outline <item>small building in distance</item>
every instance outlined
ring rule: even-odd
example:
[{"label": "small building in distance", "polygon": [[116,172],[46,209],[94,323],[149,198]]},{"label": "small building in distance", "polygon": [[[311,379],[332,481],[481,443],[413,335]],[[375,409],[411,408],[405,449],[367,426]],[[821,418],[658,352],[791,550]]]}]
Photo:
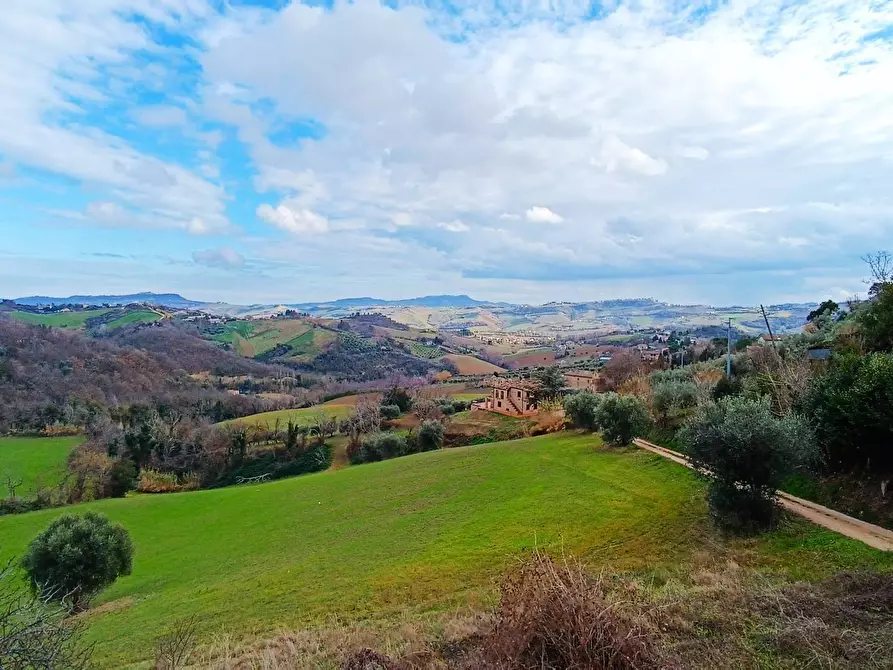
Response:
[{"label": "small building in distance", "polygon": [[642,360],[646,362],[656,362],[666,355],[669,355],[669,348],[656,349],[648,349],[640,351]]},{"label": "small building in distance", "polygon": [[572,370],[564,373],[565,385],[575,391],[584,390],[597,391],[599,376],[598,372],[583,370]]},{"label": "small building in distance", "polygon": [[475,408],[499,413],[512,416],[527,416],[536,414],[538,410],[537,398],[540,388],[539,384],[533,380],[506,379],[494,377],[487,383],[491,388],[491,394],[485,401],[475,404]]}]

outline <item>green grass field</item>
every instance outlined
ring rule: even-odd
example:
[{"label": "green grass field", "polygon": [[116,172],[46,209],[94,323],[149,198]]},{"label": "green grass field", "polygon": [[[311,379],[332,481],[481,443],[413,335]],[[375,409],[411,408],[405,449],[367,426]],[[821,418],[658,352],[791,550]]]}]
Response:
[{"label": "green grass field", "polygon": [[316,355],[337,338],[336,333],[299,319],[272,319],[252,321],[231,321],[226,324],[224,332],[215,334],[212,339],[217,342],[230,344],[243,356],[256,357],[268,352],[280,345],[286,344],[292,347],[291,353],[287,355],[286,360],[302,360]]},{"label": "green grass field", "polygon": [[8,495],[6,478],[10,477],[14,480],[22,480],[22,485],[16,490],[17,496],[26,497],[39,486],[53,486],[61,481],[66,471],[67,458],[72,449],[83,441],[82,437],[25,438],[13,437],[0,437],[0,498]]},{"label": "green grass field", "polygon": [[16,319],[32,325],[39,325],[73,329],[84,328],[86,320],[101,316],[112,310],[108,309],[96,309],[77,312],[42,314],[37,314],[29,312],[17,311],[9,312],[10,316]]},{"label": "green grass field", "polygon": [[[207,640],[223,631],[248,637],[284,629],[372,619],[395,620],[409,612],[417,614],[494,601],[500,574],[534,546],[576,554],[594,571],[601,567],[644,572],[676,569],[697,554],[731,549],[743,564],[774,569],[817,580],[838,569],[893,568],[893,557],[797,520],[760,539],[727,544],[710,529],[703,499],[703,485],[686,469],[644,451],[604,449],[593,436],[558,434],[504,443],[439,451],[264,484],[189,493],[101,501],[74,508],[102,512],[131,531],[136,550],[132,576],[121,579],[101,595],[97,604],[111,604],[87,618],[99,668],[123,667],[142,661],[148,668],[155,638],[176,619],[197,614],[201,639]],[[0,517],[0,561],[22,552],[28,541],[63,510]]]},{"label": "green grass field", "polygon": [[271,428],[275,426],[277,420],[283,429],[290,419],[299,425],[309,425],[313,423],[317,415],[322,412],[331,417],[338,419],[346,418],[353,410],[352,406],[344,404],[326,404],[308,408],[280,410],[260,413],[224,422],[218,425],[265,425]]},{"label": "green grass field", "polygon": [[130,325],[145,323],[150,323],[162,319],[161,315],[149,310],[135,310],[126,313],[120,317],[105,324],[105,328],[112,329]]}]

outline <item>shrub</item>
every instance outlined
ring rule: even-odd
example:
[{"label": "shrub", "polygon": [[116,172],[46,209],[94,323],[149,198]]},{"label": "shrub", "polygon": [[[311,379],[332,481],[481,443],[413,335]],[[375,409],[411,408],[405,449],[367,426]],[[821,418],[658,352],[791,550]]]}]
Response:
[{"label": "shrub", "polygon": [[542,552],[536,551],[519,569],[509,575],[502,584],[500,602],[494,627],[482,644],[483,661],[470,667],[509,668],[599,668],[617,670],[669,667],[649,631],[609,597],[609,588],[600,580],[589,577],[577,563],[568,561],[557,564]]},{"label": "shrub", "polygon": [[133,546],[129,534],[122,526],[113,524],[103,515],[93,512],[80,516],[68,513],[58,518],[31,542],[21,563],[28,577],[33,592],[46,600],[62,602],[74,610],[84,609],[91,597],[123,575],[129,575],[132,567]]},{"label": "shrub", "polygon": [[407,390],[403,387],[395,386],[384,393],[381,403],[383,405],[395,405],[399,407],[401,413],[405,412],[412,408],[413,402],[412,398]]},{"label": "shrub", "polygon": [[598,429],[596,415],[599,403],[599,398],[595,393],[585,390],[567,396],[564,400],[564,408],[567,416],[572,426],[589,431],[593,431]]},{"label": "shrub", "polygon": [[848,356],[837,358],[825,375],[813,379],[805,396],[797,408],[808,417],[815,428],[818,440],[822,448],[826,467],[837,472],[858,468],[871,469],[886,473],[893,471],[893,354],[876,353],[864,357]]},{"label": "shrub", "polygon": [[418,432],[417,442],[419,451],[429,451],[441,448],[444,438],[444,429],[442,423],[435,421],[424,421]]},{"label": "shrub", "polygon": [[671,415],[697,405],[698,397],[698,386],[692,381],[669,380],[660,383],[652,389],[652,407],[662,425],[666,426]]},{"label": "shrub", "polygon": [[397,419],[401,414],[401,408],[397,405],[382,405],[380,409],[381,418],[385,420],[390,420]]},{"label": "shrub", "polygon": [[116,461],[107,473],[103,488],[103,496],[108,497],[119,498],[125,496],[127,492],[136,488],[137,484],[137,470],[135,464],[131,459],[123,458]]},{"label": "shrub", "polygon": [[773,415],[768,399],[727,398],[701,408],[689,421],[679,435],[693,463],[703,473],[709,469],[708,502],[712,515],[719,525],[730,530],[746,532],[768,527],[774,519],[776,490],[787,476],[815,460],[814,440],[810,428],[800,416],[792,415],[780,418]]},{"label": "shrub", "polygon": [[45,602],[37,595],[22,593],[17,582],[18,574],[11,562],[0,568],[0,668],[12,670],[52,670],[58,668],[68,670],[86,670],[91,667],[90,659],[92,647],[83,642],[85,623],[68,619],[66,611],[57,605]]},{"label": "shrub", "polygon": [[719,400],[725,397],[738,396],[743,393],[743,384],[740,378],[736,376],[730,379],[724,374],[717,382],[713,390],[713,400]]},{"label": "shrub", "polygon": [[137,490],[142,493],[167,493],[176,492],[180,490],[179,482],[176,474],[170,473],[144,468],[140,473]]},{"label": "shrub", "polygon": [[893,283],[881,283],[875,287],[873,299],[858,313],[859,330],[868,351],[893,351]]},{"label": "shrub", "polygon": [[644,402],[636,396],[621,396],[614,393],[608,393],[603,395],[595,415],[596,423],[600,428],[607,443],[616,446],[628,445],[635,437],[643,435],[648,429],[650,422],[648,410]]},{"label": "shrub", "polygon": [[392,432],[383,432],[366,438],[362,443],[361,448],[354,453],[351,462],[355,464],[381,461],[404,455],[409,452],[406,441],[402,436]]}]

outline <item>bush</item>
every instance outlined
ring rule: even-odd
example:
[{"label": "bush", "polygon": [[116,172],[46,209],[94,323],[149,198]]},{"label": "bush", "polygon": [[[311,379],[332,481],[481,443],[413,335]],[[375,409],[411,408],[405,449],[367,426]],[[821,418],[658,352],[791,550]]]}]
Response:
[{"label": "bush", "polygon": [[18,583],[18,574],[11,562],[0,568],[0,668],[12,670],[85,670],[93,666],[90,662],[92,647],[84,642],[85,622],[68,620],[66,611],[57,605],[44,602],[39,596],[22,593]]},{"label": "bush", "polygon": [[743,384],[740,378],[736,376],[730,379],[724,374],[716,384],[713,390],[713,400],[719,400],[725,397],[729,397],[742,395],[743,391]]},{"label": "bush", "polygon": [[482,659],[471,667],[504,668],[599,668],[615,670],[672,667],[662,655],[650,630],[629,614],[610,596],[607,584],[600,579],[590,578],[578,563],[566,561],[557,564],[538,549],[521,567],[509,575],[502,584],[500,602],[492,632],[482,641]]},{"label": "bush", "polygon": [[157,471],[145,467],[140,473],[137,489],[140,493],[168,493],[180,491],[180,485],[176,474]]},{"label": "bush", "polygon": [[428,420],[422,423],[418,433],[417,442],[419,451],[429,451],[441,448],[444,438],[444,430],[443,426],[440,422]]},{"label": "bush", "polygon": [[701,408],[689,421],[679,434],[695,466],[702,472],[709,470],[710,475],[707,498],[711,513],[720,526],[733,531],[748,532],[768,527],[774,519],[776,490],[787,476],[813,462],[816,454],[813,436],[807,423],[797,414],[779,418],[772,413],[768,399],[727,398]]},{"label": "bush", "polygon": [[122,526],[113,524],[103,515],[93,512],[80,516],[68,513],[58,518],[31,542],[21,564],[27,575],[33,592],[45,600],[62,602],[72,610],[84,609],[91,597],[123,575],[129,575],[132,568],[133,547],[129,534]]},{"label": "bush", "polygon": [[887,473],[893,472],[893,371],[893,355],[878,353],[862,357],[848,356],[837,358],[825,375],[813,379],[803,401],[798,404],[798,410],[807,416],[814,427],[823,452],[825,466],[833,472],[842,472],[857,468]]},{"label": "bush", "polygon": [[564,400],[564,407],[566,415],[572,426],[589,431],[593,431],[598,429],[596,415],[599,403],[599,398],[595,393],[585,390],[567,396]]},{"label": "bush", "polygon": [[662,425],[667,426],[670,416],[696,406],[698,399],[698,388],[695,382],[682,380],[671,380],[662,382],[653,387],[651,400],[653,409]]},{"label": "bush", "polygon": [[137,470],[133,461],[127,458],[123,458],[116,461],[108,472],[103,487],[103,496],[108,497],[117,498],[124,497],[126,493],[136,488],[137,484]]},{"label": "bush", "polygon": [[381,418],[384,420],[393,420],[398,418],[401,414],[401,408],[397,405],[382,405],[380,408]]},{"label": "bush", "polygon": [[598,406],[595,417],[596,423],[600,428],[607,443],[616,446],[623,446],[629,444],[633,439],[642,435],[649,429],[650,419],[647,407],[642,400],[634,396],[621,396],[614,393],[604,394]]},{"label": "bush", "polygon": [[381,403],[383,405],[395,405],[399,407],[401,413],[409,411],[412,407],[413,401],[408,391],[404,387],[395,386],[384,393]]},{"label": "bush", "polygon": [[349,455],[353,464],[375,462],[405,455],[409,452],[406,440],[399,434],[391,432],[383,432],[366,438],[359,449]]}]

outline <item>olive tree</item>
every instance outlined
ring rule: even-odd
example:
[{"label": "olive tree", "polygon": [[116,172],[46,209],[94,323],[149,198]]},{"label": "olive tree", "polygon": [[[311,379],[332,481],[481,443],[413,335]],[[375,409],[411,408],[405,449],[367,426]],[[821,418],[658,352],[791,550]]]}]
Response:
[{"label": "olive tree", "polygon": [[419,451],[429,451],[441,448],[444,438],[444,426],[438,421],[429,420],[423,422],[418,432],[418,443]]},{"label": "olive tree", "polygon": [[774,416],[768,399],[753,400],[741,397],[728,397],[702,407],[690,418],[679,434],[694,465],[703,476],[709,479],[707,499],[712,516],[719,525],[729,530],[749,532],[768,527],[774,520],[776,491],[786,477],[798,469],[809,466],[818,457],[811,429],[803,418],[793,414],[781,417]]},{"label": "olive tree", "polygon": [[563,403],[566,415],[572,426],[589,431],[593,431],[598,429],[598,425],[596,419],[596,413],[599,403],[599,399],[598,395],[588,390],[584,390],[571,394],[564,398]]},{"label": "olive tree", "polygon": [[82,516],[65,514],[54,521],[31,542],[21,562],[34,593],[41,597],[61,602],[73,611],[84,609],[92,596],[111,584],[120,576],[129,575],[132,568],[133,547],[129,534],[122,526],[112,523],[103,515],[92,511]]},{"label": "olive tree", "polygon": [[650,417],[647,407],[641,399],[635,396],[624,396],[613,393],[603,394],[598,406],[595,417],[596,423],[601,430],[606,443],[616,446],[623,446],[629,444],[635,438],[645,434],[649,427]]}]

